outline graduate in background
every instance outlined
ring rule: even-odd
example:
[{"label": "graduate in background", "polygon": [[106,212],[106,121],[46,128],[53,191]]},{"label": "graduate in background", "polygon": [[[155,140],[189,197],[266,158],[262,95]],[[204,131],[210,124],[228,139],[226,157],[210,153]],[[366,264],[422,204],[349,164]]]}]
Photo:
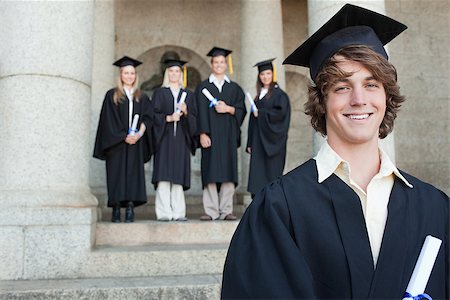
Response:
[{"label": "graduate in background", "polygon": [[283,174],[286,156],[286,146],[290,121],[290,115],[291,111],[289,99],[287,95],[277,84],[274,72],[273,59],[269,59],[256,64],[255,67],[258,67],[258,73],[256,85],[257,94],[254,100],[256,107],[250,116],[248,131],[248,137],[246,151],[251,154],[248,187],[248,191],[253,195],[255,194],[267,184]]},{"label": "graduate in background", "polygon": [[[233,51],[217,47],[213,47],[206,56],[211,56],[211,65],[212,73],[209,78],[198,85],[195,93],[198,112],[198,131],[202,153],[201,162],[201,167],[203,191],[203,203],[205,214],[199,219],[206,221],[219,219],[224,220],[237,220],[233,213],[233,199],[238,180],[238,174],[237,149],[240,145],[240,127],[246,115],[245,97],[240,85],[230,80],[226,74],[227,66],[226,58]],[[210,102],[203,92],[204,88],[214,97],[216,102]],[[232,64],[229,64],[231,74]]]},{"label": "graduate in background", "polygon": [[[117,80],[117,86],[106,93],[100,115],[93,157],[106,161],[108,200],[108,207],[112,207],[112,222],[121,222],[120,207],[126,207],[125,216],[125,222],[134,222],[134,207],[146,203],[147,199],[145,183],[144,164],[150,160],[152,152],[151,140],[152,108],[148,97],[138,89],[138,76],[135,68],[142,63],[130,57],[125,56],[113,63],[120,68],[120,74]],[[136,115],[139,115],[135,130],[132,130],[133,119],[137,119]]]},{"label": "graduate in background", "polygon": [[164,81],[162,87],[155,90],[152,99],[154,114],[153,136],[155,151],[152,182],[156,190],[155,206],[157,219],[161,221],[187,221],[184,191],[190,188],[191,159],[190,154],[194,155],[197,146],[195,142],[196,124],[196,105],[194,95],[191,91],[185,89],[186,83],[182,81],[186,76],[186,71],[182,69],[186,62],[180,60],[168,59],[164,62],[166,67],[164,75]]},{"label": "graduate in background", "polygon": [[426,236],[431,235],[443,241],[425,292],[435,299],[449,299],[449,198],[440,190],[396,168],[389,158],[378,146],[379,138],[385,138],[393,129],[394,121],[404,97],[400,95],[396,70],[388,60],[383,46],[405,30],[406,26],[390,18],[359,7],[347,4],[332,18],[288,57],[284,63],[309,67],[312,81],[309,87],[309,98],[304,107],[315,130],[327,136],[327,140],[316,156],[258,192],[247,209],[232,239],[224,267],[222,293],[224,299],[278,298],[287,299],[402,299]]}]

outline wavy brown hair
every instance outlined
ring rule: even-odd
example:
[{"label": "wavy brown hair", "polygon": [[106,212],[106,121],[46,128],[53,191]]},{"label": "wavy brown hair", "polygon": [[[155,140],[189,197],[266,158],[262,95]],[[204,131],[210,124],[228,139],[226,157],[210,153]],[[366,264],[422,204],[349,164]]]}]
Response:
[{"label": "wavy brown hair", "polygon": [[370,72],[376,80],[383,84],[386,95],[386,110],[385,115],[379,129],[379,138],[385,138],[393,129],[394,125],[394,121],[400,108],[401,103],[405,101],[405,97],[400,94],[400,89],[397,83],[397,73],[395,67],[383,57],[374,51],[370,47],[363,45],[351,45],[341,49],[323,65],[315,80],[315,84],[311,82],[308,86],[308,99],[304,106],[305,114],[311,116],[311,123],[313,128],[324,136],[327,136],[326,127],[326,101],[328,92],[333,85],[344,78],[350,77],[352,73],[345,72],[340,69],[338,64],[341,60],[337,60],[336,56],[340,56],[346,59],[360,63]]}]

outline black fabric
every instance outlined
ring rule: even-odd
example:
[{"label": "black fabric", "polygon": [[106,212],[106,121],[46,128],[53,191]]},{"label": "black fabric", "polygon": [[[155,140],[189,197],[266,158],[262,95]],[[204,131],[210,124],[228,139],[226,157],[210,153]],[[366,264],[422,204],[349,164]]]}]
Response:
[{"label": "black fabric", "polygon": [[129,102],[128,97],[124,96],[123,102],[117,105],[113,101],[114,88],[106,93],[103,103],[99,120],[93,156],[102,160],[106,160],[107,183],[108,197],[108,206],[112,207],[119,203],[122,207],[126,207],[129,201],[133,202],[135,207],[144,204],[147,200],[145,184],[144,164],[150,160],[152,153],[151,131],[152,127],[152,109],[150,101],[147,96],[143,93],[138,103],[135,99],[133,105],[133,115],[139,114],[138,130],[143,122],[146,126],[146,132],[138,141],[135,145],[130,145],[125,142],[129,127]]},{"label": "black fabric", "polygon": [[153,92],[152,101],[154,112],[153,139],[155,150],[152,182],[156,190],[158,182],[163,181],[168,181],[177,184],[183,185],[184,190],[190,189],[190,184],[191,162],[190,153],[195,154],[196,148],[195,136],[196,130],[196,119],[197,113],[194,95],[191,91],[181,89],[178,96],[177,103],[179,101],[183,92],[187,91],[187,96],[185,100],[188,112],[187,116],[182,116],[180,121],[176,122],[176,135],[174,135],[174,122],[166,122],[166,116],[174,113],[174,99],[170,88],[159,88]]},{"label": "black fabric", "polygon": [[415,188],[408,188],[400,179],[396,178],[389,200],[387,221],[377,265],[374,270],[370,246],[360,201],[355,192],[336,176],[332,175],[321,184],[317,183],[317,172],[315,160],[309,161],[267,186],[257,194],[245,213],[232,239],[224,267],[222,293],[222,299],[402,299],[426,235],[435,236],[443,241],[425,292],[435,299],[449,299],[449,236],[449,198],[443,192],[407,174],[402,173]]},{"label": "black fabric", "polygon": [[119,67],[119,68],[124,67],[130,65],[134,67],[136,67],[142,64],[142,62],[127,56],[123,56],[123,57],[113,63],[113,65]]},{"label": "black fabric", "polygon": [[289,99],[286,93],[276,86],[270,96],[266,95],[262,99],[254,101],[259,111],[256,119],[253,114],[250,114],[248,133],[247,148],[251,148],[250,168],[249,172],[248,191],[254,194],[264,187],[268,183],[282,175],[285,163],[286,153],[286,146],[290,121],[290,117],[291,111]]},{"label": "black fabric", "polygon": [[[246,109],[244,101],[245,97],[241,87],[234,82],[225,82],[222,88],[222,92],[219,92],[216,86],[207,80],[205,80],[197,86],[195,94],[197,103],[198,115],[198,134],[203,133],[208,134],[211,139],[211,147],[205,149],[201,148],[202,157],[201,159],[202,187],[210,183],[234,182],[236,186],[238,182],[237,159],[237,149],[240,145],[240,127],[246,115]],[[216,98],[235,108],[235,114],[233,115],[226,113],[217,113],[213,107],[209,107],[210,102],[201,92],[204,87]]]},{"label": "black fabric", "polygon": [[261,73],[262,71],[269,70],[273,70],[273,65],[272,63],[275,58],[270,59],[266,60],[257,63],[253,66],[256,67],[258,67],[258,73]]}]

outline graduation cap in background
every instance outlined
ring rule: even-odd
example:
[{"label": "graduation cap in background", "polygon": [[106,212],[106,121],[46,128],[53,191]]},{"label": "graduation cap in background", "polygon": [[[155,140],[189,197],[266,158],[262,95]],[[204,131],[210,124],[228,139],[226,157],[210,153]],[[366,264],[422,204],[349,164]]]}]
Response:
[{"label": "graduation cap in background", "polygon": [[274,58],[266,60],[257,63],[252,67],[258,67],[258,73],[260,73],[266,70],[272,70],[273,72],[273,81],[277,82],[276,81],[276,65],[272,62],[276,59]]},{"label": "graduation cap in background", "polygon": [[176,66],[180,67],[183,71],[183,84],[185,88],[187,85],[187,72],[186,65],[187,61],[185,61],[177,59],[173,59],[169,58],[164,60],[164,64],[166,69],[171,67]]},{"label": "graduation cap in background", "polygon": [[114,65],[121,68],[122,67],[124,67],[130,65],[134,67],[136,67],[142,64],[143,63],[135,59],[131,58],[127,56],[123,56],[123,57],[113,63],[113,65]]},{"label": "graduation cap in background", "polygon": [[284,60],[283,64],[299,65],[310,68],[311,79],[314,80],[325,62],[339,50],[344,47],[350,45],[365,45],[370,46],[373,50],[387,59],[387,54],[383,46],[388,43],[407,28],[407,26],[393,19],[370,10],[350,4],[346,4],[326,23],[311,36]]},{"label": "graduation cap in background", "polygon": [[214,46],[207,54],[207,56],[213,57],[220,56],[228,57],[229,73],[232,74],[233,74],[232,56],[231,57],[232,50],[230,50],[223,48]]}]

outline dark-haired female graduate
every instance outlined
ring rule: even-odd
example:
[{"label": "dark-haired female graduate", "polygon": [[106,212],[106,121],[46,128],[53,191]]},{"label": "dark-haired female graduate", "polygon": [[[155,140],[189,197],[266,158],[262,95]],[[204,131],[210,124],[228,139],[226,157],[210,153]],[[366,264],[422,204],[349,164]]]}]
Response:
[{"label": "dark-haired female graduate", "polygon": [[161,221],[187,221],[184,191],[190,189],[190,165],[191,159],[189,154],[195,155],[196,145],[194,137],[196,130],[196,108],[194,94],[185,88],[186,84],[186,76],[185,61],[173,59],[168,59],[164,62],[166,67],[162,88],[155,90],[152,99],[154,115],[153,137],[155,152],[152,182],[155,186],[156,192],[155,207],[157,219]]},{"label": "dark-haired female graduate", "polygon": [[138,89],[138,76],[135,68],[142,63],[130,57],[124,56],[113,64],[120,68],[120,74],[117,80],[117,86],[106,93],[100,115],[93,157],[106,161],[108,200],[108,207],[113,207],[112,222],[121,222],[120,207],[126,207],[125,216],[125,222],[134,222],[134,207],[144,204],[147,200],[145,183],[144,164],[150,160],[152,152],[151,142],[152,108],[149,98]]},{"label": "dark-haired female graduate", "polygon": [[[392,131],[397,113],[405,98],[400,94],[395,67],[389,62],[383,46],[404,30],[406,26],[392,19],[363,8],[347,4],[340,11],[287,58],[284,63],[309,67],[312,81],[309,85],[309,95],[304,112],[310,116],[313,128],[328,138],[316,156],[258,192],[244,214],[232,239],[224,267],[222,293],[223,299],[403,299],[425,299],[424,291],[434,299],[449,299],[449,198],[442,191],[398,169],[379,146],[379,138],[384,138]],[[426,287],[407,288],[425,239],[435,237],[442,242]]]},{"label": "dark-haired female graduate", "polygon": [[257,92],[254,102],[257,109],[252,107],[252,113],[250,117],[248,131],[248,137],[246,151],[251,154],[248,187],[248,191],[253,195],[255,194],[267,184],[283,174],[286,156],[286,148],[291,112],[289,99],[287,95],[277,84],[274,70],[273,59],[269,59],[258,63],[254,66],[258,67],[258,74],[256,86]]}]

